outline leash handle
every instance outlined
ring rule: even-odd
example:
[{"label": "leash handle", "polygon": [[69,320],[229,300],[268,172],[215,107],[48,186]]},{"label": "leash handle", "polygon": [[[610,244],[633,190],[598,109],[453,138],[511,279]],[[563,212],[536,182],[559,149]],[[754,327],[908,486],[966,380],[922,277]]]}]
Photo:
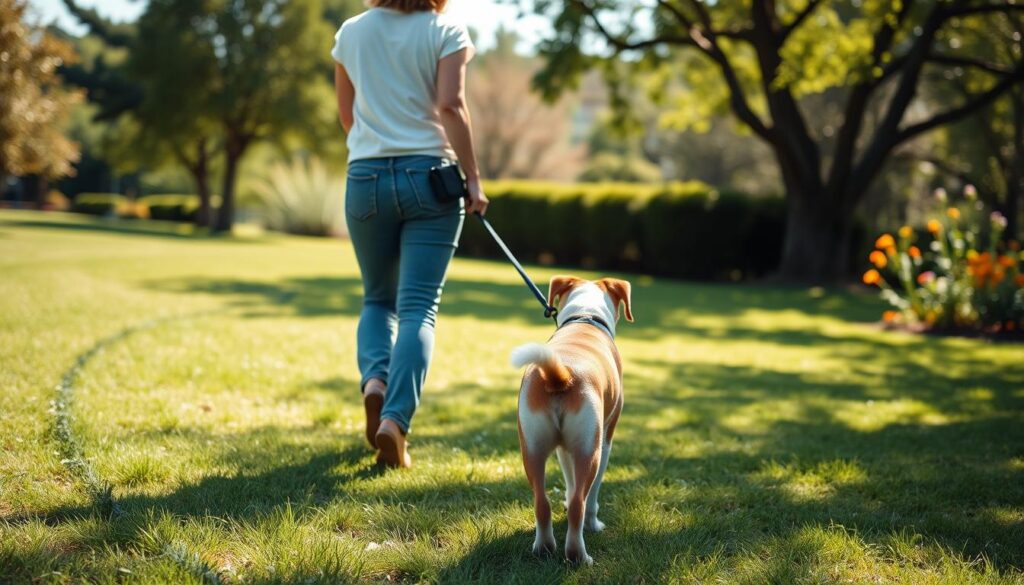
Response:
[{"label": "leash handle", "polygon": [[555,320],[557,325],[557,309],[547,303],[547,299],[537,286],[529,276],[487,219],[478,212],[474,212],[476,216],[516,269],[528,287],[543,307],[545,318],[551,318]]}]

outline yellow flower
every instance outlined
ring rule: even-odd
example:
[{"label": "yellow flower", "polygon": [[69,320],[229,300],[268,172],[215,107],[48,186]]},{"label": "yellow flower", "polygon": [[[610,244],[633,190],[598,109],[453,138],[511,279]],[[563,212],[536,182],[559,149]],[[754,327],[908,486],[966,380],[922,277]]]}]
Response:
[{"label": "yellow flower", "polygon": [[886,267],[888,261],[886,255],[882,251],[876,250],[869,255],[869,259],[877,268],[881,269]]},{"label": "yellow flower", "polygon": [[878,284],[881,280],[881,276],[879,272],[875,269],[871,269],[864,273],[862,280],[867,285],[873,285]]},{"label": "yellow flower", "polygon": [[908,239],[913,236],[914,232],[910,226],[905,225],[900,228],[899,233],[900,237],[904,239]]},{"label": "yellow flower", "polygon": [[955,220],[959,220],[961,216],[961,213],[959,209],[951,207],[947,211],[947,215],[950,219]]},{"label": "yellow flower", "polygon": [[879,237],[876,241],[876,248],[881,249],[889,248],[895,246],[895,241],[892,235],[886,233]]},{"label": "yellow flower", "polygon": [[942,228],[941,223],[934,219],[927,221],[927,228],[929,232],[933,234],[937,234],[941,232]]}]

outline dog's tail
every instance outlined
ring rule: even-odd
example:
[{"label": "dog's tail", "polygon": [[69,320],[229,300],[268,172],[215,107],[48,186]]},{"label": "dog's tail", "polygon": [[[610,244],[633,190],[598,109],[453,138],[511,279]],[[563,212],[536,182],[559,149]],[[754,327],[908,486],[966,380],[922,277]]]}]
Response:
[{"label": "dog's tail", "polygon": [[546,388],[549,392],[564,391],[569,385],[572,379],[572,374],[568,367],[564,365],[558,357],[548,346],[537,343],[530,343],[514,349],[511,355],[511,362],[514,367],[519,368],[529,364],[535,364],[546,383]]}]

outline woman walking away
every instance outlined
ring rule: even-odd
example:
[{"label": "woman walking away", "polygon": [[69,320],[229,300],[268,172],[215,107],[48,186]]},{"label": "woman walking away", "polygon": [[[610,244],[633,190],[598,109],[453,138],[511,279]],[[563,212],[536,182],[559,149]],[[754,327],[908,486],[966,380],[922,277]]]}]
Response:
[{"label": "woman walking away", "polygon": [[[391,467],[411,467],[405,439],[421,397],[434,342],[434,327],[446,272],[457,245],[466,211],[484,213],[489,202],[482,190],[473,147],[470,117],[465,104],[466,67],[475,50],[466,28],[441,14],[448,0],[368,0],[369,10],[346,21],[337,33],[333,50],[337,97],[341,122],[347,135],[349,161],[345,207],[348,227],[362,275],[364,298],[357,335],[361,387],[366,413],[366,438],[378,451],[377,461]],[[469,198],[441,203],[432,190],[428,177],[429,169],[457,158],[468,179]]]}]

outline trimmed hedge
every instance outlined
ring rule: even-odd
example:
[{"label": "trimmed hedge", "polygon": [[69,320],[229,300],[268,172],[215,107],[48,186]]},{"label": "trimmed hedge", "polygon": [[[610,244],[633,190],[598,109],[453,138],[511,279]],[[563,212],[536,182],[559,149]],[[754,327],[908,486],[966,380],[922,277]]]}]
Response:
[{"label": "trimmed hedge", "polygon": [[148,207],[151,219],[181,222],[194,222],[200,206],[199,196],[195,195],[175,194],[164,194],[162,195],[151,195],[140,198],[139,202]]},{"label": "trimmed hedge", "polygon": [[128,211],[130,206],[130,200],[126,197],[122,195],[110,193],[82,193],[75,197],[72,207],[72,211],[89,215],[113,217],[122,215]]},{"label": "trimmed hedge", "polygon": [[[646,185],[612,183],[563,185],[548,182],[488,182],[484,189],[492,201],[487,217],[521,260],[546,264],[575,265],[598,269],[635,271],[679,278],[714,279],[764,276],[778,267],[785,227],[785,202],[781,197],[753,198],[741,194],[716,191],[699,182]],[[499,258],[503,255],[478,223],[472,220],[463,233],[460,252],[470,256]]]}]

